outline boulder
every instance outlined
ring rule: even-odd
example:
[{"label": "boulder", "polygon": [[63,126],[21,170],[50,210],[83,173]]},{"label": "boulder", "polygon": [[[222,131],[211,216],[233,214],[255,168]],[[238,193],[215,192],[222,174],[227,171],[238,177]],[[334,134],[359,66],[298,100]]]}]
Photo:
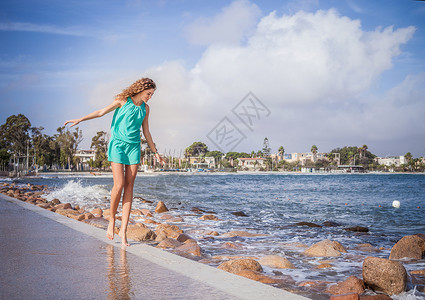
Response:
[{"label": "boulder", "polygon": [[243,217],[248,217],[248,215],[247,215],[242,211],[238,211],[234,212],[231,212],[232,215]]},{"label": "boulder", "polygon": [[157,213],[161,213],[169,211],[167,207],[166,206],[163,201],[159,201],[155,209],[156,214]]},{"label": "boulder", "polygon": [[344,281],[340,282],[335,285],[330,286],[326,292],[335,295],[339,295],[352,293],[361,294],[364,292],[365,288],[363,281],[355,276],[350,276]]},{"label": "boulder", "polygon": [[142,213],[140,209],[133,209],[132,211],[131,209],[131,214],[134,215],[140,215],[138,216],[142,215]]},{"label": "boulder", "polygon": [[369,256],[364,260],[363,264],[363,268],[362,272],[365,285],[373,290],[383,292],[389,295],[400,294],[406,290],[407,282],[407,273],[405,268],[400,262],[382,258],[373,257]]},{"label": "boulder", "polygon": [[159,248],[176,248],[184,244],[174,239],[168,238],[166,238],[160,242],[156,247]]},{"label": "boulder", "polygon": [[62,215],[68,217],[81,215],[80,214],[78,211],[70,209],[56,209],[55,212]]},{"label": "boulder", "polygon": [[364,295],[360,296],[359,300],[392,300],[392,298],[385,294],[378,294],[376,295]]},{"label": "boulder", "polygon": [[56,207],[54,208],[59,209],[72,209],[72,207],[70,203],[61,203],[54,206]]},{"label": "boulder", "polygon": [[334,295],[330,296],[329,300],[356,300],[360,299],[358,294],[356,293],[350,293],[348,294],[338,295]]},{"label": "boulder", "polygon": [[188,235],[184,233],[182,233],[177,237],[177,241],[182,242],[182,243],[186,241],[186,240],[193,239],[193,238]]},{"label": "boulder", "polygon": [[151,240],[155,240],[156,236],[155,232],[147,228],[140,226],[128,226],[127,229],[127,237],[135,241]]},{"label": "boulder", "polygon": [[182,245],[176,248],[175,247],[175,251],[181,252],[194,255],[197,256],[201,256],[201,250],[200,246],[196,243],[186,243]]},{"label": "boulder", "polygon": [[327,240],[323,240],[311,246],[303,252],[304,255],[316,257],[336,257],[341,255],[341,253],[347,253],[346,249],[338,242],[336,241]]},{"label": "boulder", "polygon": [[294,226],[300,226],[315,227],[320,228],[323,226],[314,223],[308,222],[297,222],[299,223],[295,223]]},{"label": "boulder", "polygon": [[53,205],[56,205],[61,203],[59,199],[55,198],[49,202]]},{"label": "boulder", "polygon": [[251,237],[266,236],[263,234],[257,234],[244,231],[230,231],[230,232],[222,234],[221,236],[224,237],[237,237],[235,236],[244,237]]},{"label": "boulder", "polygon": [[110,209],[106,209],[104,210],[103,211],[103,216],[110,216],[111,214],[111,210]]},{"label": "boulder", "polygon": [[353,227],[345,228],[344,230],[348,231],[357,232],[369,232],[369,229],[366,227],[359,226],[355,226]]},{"label": "boulder", "polygon": [[400,259],[405,258],[420,259],[424,258],[425,254],[425,240],[417,235],[411,235],[409,236],[405,236],[401,239],[392,247],[389,259]]},{"label": "boulder", "polygon": [[202,220],[210,220],[217,221],[220,219],[216,216],[211,214],[206,214],[208,215],[204,215],[199,218]]},{"label": "boulder", "polygon": [[232,273],[236,274],[242,271],[243,270],[250,270],[258,272],[262,272],[263,270],[260,264],[260,263],[255,260],[251,259],[235,259],[223,263],[218,266],[219,269]]},{"label": "boulder", "polygon": [[152,217],[153,216],[151,211],[147,209],[142,209],[140,210],[143,215],[148,217]]},{"label": "boulder", "polygon": [[96,227],[104,229],[107,229],[109,223],[110,222],[101,217],[95,217],[93,218],[83,220],[83,222]]},{"label": "boulder", "polygon": [[222,247],[220,248],[231,249],[235,249],[239,250],[243,249],[243,245],[240,243],[226,242],[220,246]]},{"label": "boulder", "polygon": [[328,227],[336,227],[341,226],[341,224],[331,221],[325,221],[324,223],[323,221],[323,226]]},{"label": "boulder", "polygon": [[261,282],[267,284],[274,284],[279,282],[281,280],[274,279],[268,276],[267,276],[255,271],[247,269],[245,269],[236,273],[236,275],[242,276],[249,279]]},{"label": "boulder", "polygon": [[175,225],[165,224],[159,224],[154,232],[158,235],[160,235],[162,231],[162,233],[165,234],[165,237],[174,238],[176,239],[183,231],[179,227]]},{"label": "boulder", "polygon": [[91,211],[91,212],[94,216],[98,217],[102,217],[103,216],[103,212],[102,209],[98,208],[96,208]]},{"label": "boulder", "polygon": [[269,255],[263,257],[259,259],[259,263],[262,265],[267,266],[274,268],[287,269],[293,269],[295,268],[293,264],[287,259],[283,257],[276,255]]}]

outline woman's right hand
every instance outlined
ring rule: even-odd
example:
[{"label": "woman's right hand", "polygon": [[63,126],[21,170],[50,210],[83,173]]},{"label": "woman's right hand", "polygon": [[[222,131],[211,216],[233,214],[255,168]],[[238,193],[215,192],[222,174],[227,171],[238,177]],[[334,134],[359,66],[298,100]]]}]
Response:
[{"label": "woman's right hand", "polygon": [[72,127],[80,123],[81,121],[81,119],[71,119],[73,120],[69,120],[64,123],[64,127],[65,126],[69,123],[71,123],[73,124],[69,126]]}]

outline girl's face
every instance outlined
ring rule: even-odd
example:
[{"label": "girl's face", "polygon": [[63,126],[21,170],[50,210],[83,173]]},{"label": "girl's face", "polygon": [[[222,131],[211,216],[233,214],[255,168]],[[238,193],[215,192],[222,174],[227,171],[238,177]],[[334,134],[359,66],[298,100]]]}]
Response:
[{"label": "girl's face", "polygon": [[155,91],[154,89],[147,89],[145,90],[140,93],[141,95],[142,100],[146,103],[148,102],[153,95]]}]

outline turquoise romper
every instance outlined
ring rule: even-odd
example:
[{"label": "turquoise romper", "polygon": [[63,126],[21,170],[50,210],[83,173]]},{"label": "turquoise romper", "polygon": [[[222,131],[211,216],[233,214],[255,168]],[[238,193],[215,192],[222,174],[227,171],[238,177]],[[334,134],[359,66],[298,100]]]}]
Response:
[{"label": "turquoise romper", "polygon": [[140,130],[144,118],[146,114],[145,101],[139,106],[135,105],[129,96],[126,103],[121,107],[116,109],[113,118],[111,126],[111,138],[108,149],[108,159],[109,161],[126,165],[140,164],[141,148],[141,134]]}]

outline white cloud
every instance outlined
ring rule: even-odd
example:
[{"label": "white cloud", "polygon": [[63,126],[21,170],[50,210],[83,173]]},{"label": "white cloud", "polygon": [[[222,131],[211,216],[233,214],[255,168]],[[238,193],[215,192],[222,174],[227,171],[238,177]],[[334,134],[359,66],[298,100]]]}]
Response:
[{"label": "white cloud", "polygon": [[190,41],[195,44],[205,45],[214,44],[238,44],[255,25],[260,14],[259,8],[255,5],[246,0],[237,0],[221,11],[221,13],[212,18],[200,18],[186,28],[186,34],[189,40]]},{"label": "white cloud", "polygon": [[[397,28],[378,28],[373,31],[363,31],[360,22],[338,14],[335,10],[320,11],[309,13],[301,11],[291,15],[278,16],[274,11],[260,19],[253,30],[247,31],[258,13],[257,8],[246,1],[236,1],[215,17],[201,24],[198,19],[190,28],[190,40],[208,46],[194,68],[186,69],[184,62],[174,61],[150,69],[145,73],[157,81],[158,89],[151,101],[151,131],[155,141],[162,151],[168,147],[178,150],[188,146],[194,141],[202,140],[212,148],[206,137],[209,131],[224,117],[232,117],[231,110],[250,90],[272,111],[270,117],[259,122],[252,132],[237,123],[247,136],[235,151],[248,151],[261,149],[264,137],[268,137],[274,152],[282,144],[287,151],[308,151],[312,144],[316,144],[320,151],[328,151],[338,146],[368,144],[370,151],[379,153],[379,146],[405,139],[405,132],[412,129],[409,119],[412,114],[415,118],[415,134],[423,137],[424,127],[423,115],[425,111],[422,102],[424,91],[420,88],[424,81],[423,75],[409,77],[397,87],[383,94],[377,94],[374,90],[382,74],[392,68],[394,58],[401,54],[400,47],[409,41],[415,31],[415,27]],[[241,16],[250,16],[250,20],[240,26]],[[224,28],[228,28],[229,35],[222,35]],[[98,90],[109,90],[102,87]]]},{"label": "white cloud", "polygon": [[38,24],[19,22],[10,22],[6,23],[0,23],[0,31],[16,31],[31,32],[35,32],[53,34],[63,35],[80,36],[93,36],[93,34],[88,32],[81,28],[76,27],[72,27],[62,28],[56,26],[43,24]]}]

